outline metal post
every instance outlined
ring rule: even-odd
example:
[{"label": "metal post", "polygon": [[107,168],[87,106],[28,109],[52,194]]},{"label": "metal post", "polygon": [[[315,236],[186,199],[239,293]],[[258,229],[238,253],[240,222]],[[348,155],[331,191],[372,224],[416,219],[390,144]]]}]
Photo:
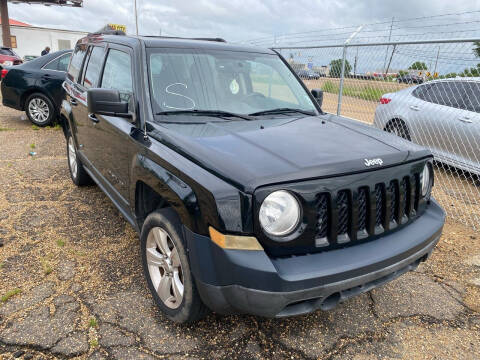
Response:
[{"label": "metal post", "polygon": [[135,20],[136,32],[137,37],[138,35],[138,23],[137,6],[137,0],[134,0],[134,5],[135,9],[134,10]]},{"label": "metal post", "polygon": [[338,98],[337,105],[337,115],[340,115],[341,109],[342,99],[345,70],[346,57],[347,47],[351,40],[360,32],[364,25],[360,25],[357,29],[345,42],[343,48],[342,61],[342,65],[340,78],[340,82]]},{"label": "metal post", "polygon": [[9,20],[8,8],[8,4],[7,0],[0,0],[0,8],[1,16],[2,28],[2,32],[3,46],[11,48],[11,38]]},{"label": "metal post", "polygon": [[340,78],[340,82],[338,98],[337,109],[337,115],[340,115],[341,110],[342,98],[344,81],[345,65],[347,48],[347,44],[345,44],[343,48],[342,63],[341,73]]}]

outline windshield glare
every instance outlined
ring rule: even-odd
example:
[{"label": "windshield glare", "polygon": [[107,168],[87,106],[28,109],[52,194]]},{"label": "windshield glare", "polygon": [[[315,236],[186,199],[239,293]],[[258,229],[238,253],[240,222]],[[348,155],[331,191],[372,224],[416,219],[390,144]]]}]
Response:
[{"label": "windshield glare", "polygon": [[222,111],[245,115],[280,108],[292,108],[316,113],[316,109],[305,90],[277,55],[229,51],[217,51],[199,52],[191,50],[175,49],[152,49],[148,55],[148,60],[150,83],[154,113],[178,111],[201,110]]}]

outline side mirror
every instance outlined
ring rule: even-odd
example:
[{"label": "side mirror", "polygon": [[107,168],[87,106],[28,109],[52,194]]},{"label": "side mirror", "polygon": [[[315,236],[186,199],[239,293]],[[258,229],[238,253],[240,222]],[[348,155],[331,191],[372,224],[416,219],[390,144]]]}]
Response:
[{"label": "side mirror", "polygon": [[119,90],[96,88],[92,88],[87,91],[87,96],[88,112],[91,114],[96,114],[109,116],[126,117],[131,117],[131,115],[128,111],[128,103],[121,100]]},{"label": "side mirror", "polygon": [[312,89],[311,92],[313,96],[316,100],[319,106],[322,107],[323,99],[323,91],[320,89]]}]

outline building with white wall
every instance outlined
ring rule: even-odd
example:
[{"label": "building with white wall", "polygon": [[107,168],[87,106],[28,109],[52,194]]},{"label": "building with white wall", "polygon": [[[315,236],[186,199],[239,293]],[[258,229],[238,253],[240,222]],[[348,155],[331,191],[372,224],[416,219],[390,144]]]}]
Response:
[{"label": "building with white wall", "polygon": [[87,32],[37,27],[10,19],[10,30],[12,38],[12,46],[14,51],[22,58],[26,55],[33,55],[40,56],[42,50],[48,46],[52,52],[65,49],[70,49],[74,47],[77,40],[87,35]]}]

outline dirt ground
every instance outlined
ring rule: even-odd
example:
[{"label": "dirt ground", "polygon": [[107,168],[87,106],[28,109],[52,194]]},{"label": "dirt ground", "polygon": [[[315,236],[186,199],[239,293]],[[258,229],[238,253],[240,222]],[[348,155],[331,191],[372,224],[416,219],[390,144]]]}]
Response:
[{"label": "dirt ground", "polygon": [[59,129],[33,129],[29,122],[21,119],[21,112],[0,108],[0,297],[0,359],[174,359],[480,359],[480,236],[470,228],[448,219],[442,239],[430,259],[416,270],[379,289],[350,300],[333,310],[289,319],[266,319],[250,316],[220,316],[212,314],[197,324],[182,327],[171,323],[156,310],[142,275],[137,235],[98,187],[76,188],[69,178],[63,134]]}]

